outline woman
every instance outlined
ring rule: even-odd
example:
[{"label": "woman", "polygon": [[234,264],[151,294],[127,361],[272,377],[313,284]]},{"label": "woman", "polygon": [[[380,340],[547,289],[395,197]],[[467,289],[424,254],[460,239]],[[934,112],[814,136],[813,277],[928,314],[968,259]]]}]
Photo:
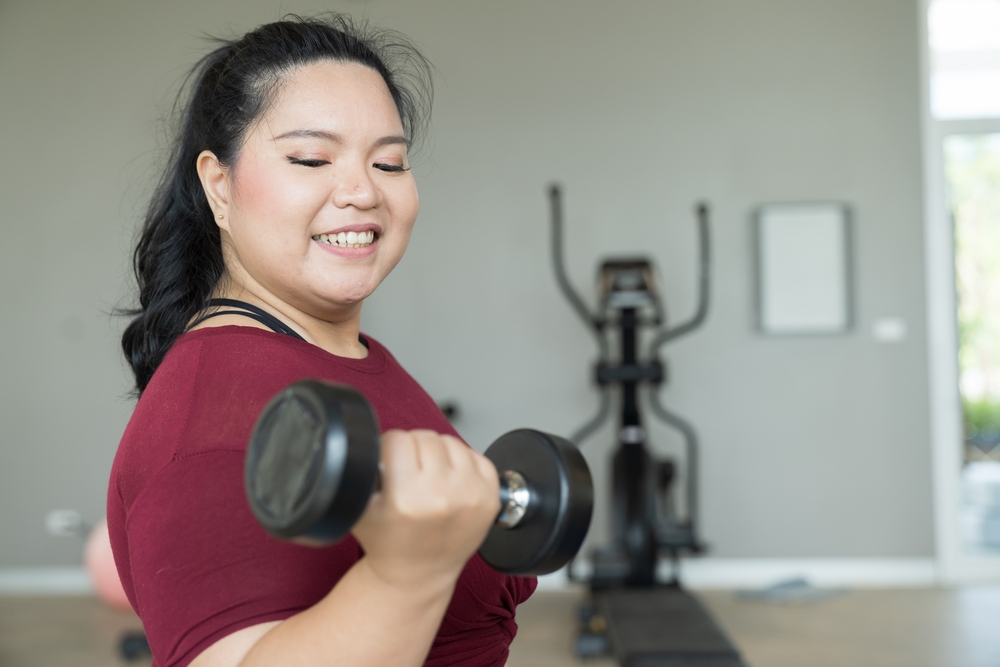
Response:
[{"label": "woman", "polygon": [[[142,619],[158,667],[243,665],[503,665],[515,630],[514,608],[531,594],[536,582],[498,574],[474,554],[499,510],[497,472],[486,459],[463,444],[431,399],[378,342],[359,333],[361,305],[401,259],[417,214],[419,200],[406,153],[421,126],[430,70],[420,55],[391,35],[365,33],[340,16],[324,20],[298,18],[266,25],[216,49],[196,66],[174,155],[150,206],[134,257],[141,303],[122,340],[141,395],[115,459],[108,496],[108,520],[117,566],[130,601]],[[372,402],[383,428],[383,485],[349,538],[327,550],[274,541],[253,521],[242,491],[242,466],[251,426],[268,399],[289,383],[308,376],[352,384]]]}]

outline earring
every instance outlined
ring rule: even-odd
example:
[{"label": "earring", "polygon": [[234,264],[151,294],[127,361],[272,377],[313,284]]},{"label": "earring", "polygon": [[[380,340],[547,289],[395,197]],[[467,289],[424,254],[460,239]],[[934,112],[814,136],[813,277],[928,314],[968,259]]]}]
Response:
[{"label": "earring", "polygon": [[219,221],[220,220],[224,219],[224,214],[220,213],[219,213],[217,217],[218,217]]}]

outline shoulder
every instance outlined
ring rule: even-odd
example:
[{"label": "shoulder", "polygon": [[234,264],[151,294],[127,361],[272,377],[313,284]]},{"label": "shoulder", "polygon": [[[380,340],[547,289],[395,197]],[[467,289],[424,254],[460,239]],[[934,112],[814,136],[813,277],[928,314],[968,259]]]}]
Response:
[{"label": "shoulder", "polygon": [[239,325],[226,325],[194,330],[181,335],[171,348],[150,382],[151,388],[157,380],[169,381],[179,374],[183,377],[190,377],[193,370],[209,368],[214,373],[232,373],[240,376],[269,374],[279,367],[288,364],[308,365],[311,360],[329,356],[326,352],[300,340],[265,329]]},{"label": "shoulder", "polygon": [[119,448],[119,455],[143,452],[144,458],[156,468],[177,457],[212,449],[235,449],[243,452],[257,416],[271,398],[289,384],[304,378],[316,378],[353,385],[366,390],[385,384],[396,385],[405,373],[384,347],[373,339],[368,339],[370,353],[368,358],[359,360],[337,357],[309,343],[281,334],[245,326],[224,326],[194,330],[179,337],[158,367],[138,402]]},{"label": "shoulder", "polygon": [[183,432],[183,442],[177,446],[175,457],[208,449],[235,449],[243,451],[257,416],[271,398],[289,384],[304,377],[323,375],[323,367],[330,355],[312,345],[281,334],[244,326],[226,326],[190,332],[179,338],[153,377],[136,410],[146,402],[157,412],[162,412],[166,400],[183,404],[184,414],[174,414],[174,429]]},{"label": "shoulder", "polygon": [[244,451],[256,417],[270,398],[286,385],[304,375],[315,365],[308,346],[289,338],[287,342],[298,343],[300,349],[288,345],[281,335],[246,327],[231,326],[205,329],[183,334],[174,344],[157,369],[135,407],[118,448],[112,477],[125,487],[138,486],[176,458],[211,450]]},{"label": "shoulder", "polygon": [[365,336],[370,352],[366,359],[342,359],[308,343],[269,331],[239,326],[202,328],[182,335],[167,354],[137,404],[119,446],[112,475],[124,498],[135,497],[147,480],[172,461],[212,451],[245,452],[256,419],[273,396],[295,381],[312,378],[351,385],[361,391],[374,407],[383,428],[427,428],[450,433],[450,426],[432,399],[376,339]]},{"label": "shoulder", "polygon": [[158,367],[137,405],[136,412],[151,410],[162,418],[167,411],[175,424],[184,417],[175,410],[189,410],[202,406],[208,407],[220,418],[219,408],[230,406],[246,411],[251,403],[264,401],[316,364],[316,357],[325,353],[313,346],[280,334],[243,326],[225,326],[188,332],[177,340]]}]

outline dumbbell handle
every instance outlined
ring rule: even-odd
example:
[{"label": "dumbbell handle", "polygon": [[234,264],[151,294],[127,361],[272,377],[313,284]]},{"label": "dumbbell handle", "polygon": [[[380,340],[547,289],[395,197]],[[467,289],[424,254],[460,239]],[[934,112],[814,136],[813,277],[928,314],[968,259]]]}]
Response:
[{"label": "dumbbell handle", "polygon": [[[536,499],[536,495],[520,472],[513,470],[506,470],[500,474],[499,494],[501,509],[495,523],[503,528],[510,529],[515,527],[528,515],[531,508]],[[381,463],[375,478],[374,491],[380,491],[383,487],[382,479],[383,475]]]},{"label": "dumbbell handle", "polygon": [[509,529],[518,525],[528,513],[535,501],[535,494],[523,476],[515,470],[505,470],[500,476],[500,484],[499,491],[501,506],[501,510],[495,522],[502,527]]}]

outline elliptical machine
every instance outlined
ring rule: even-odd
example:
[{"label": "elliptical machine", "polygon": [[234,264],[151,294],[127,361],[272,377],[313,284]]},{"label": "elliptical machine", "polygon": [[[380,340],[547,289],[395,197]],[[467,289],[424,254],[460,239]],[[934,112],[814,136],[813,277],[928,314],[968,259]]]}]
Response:
[{"label": "elliptical machine", "polygon": [[[599,307],[593,314],[569,281],[564,267],[562,197],[558,184],[549,187],[552,235],[552,260],[558,286],[587,329],[594,335],[599,351],[594,377],[601,393],[597,414],[569,438],[579,446],[603,425],[611,413],[612,389],[617,387],[620,400],[618,443],[611,460],[612,480],[611,545],[593,552],[590,579],[576,577],[572,562],[568,569],[571,580],[588,582],[592,599],[581,607],[581,630],[576,642],[578,656],[585,658],[610,652],[624,665],[640,664],[703,665],[738,667],[743,664],[737,651],[694,597],[681,590],[678,576],[680,555],[706,551],[698,535],[698,437],[693,425],[664,407],[657,392],[667,377],[667,367],[660,357],[662,346],[701,327],[708,315],[711,267],[708,204],[700,203],[696,208],[699,241],[698,304],[694,315],[682,324],[668,327],[653,261],[646,257],[611,258],[602,262],[598,275]],[[654,459],[646,445],[646,433],[640,412],[640,390],[644,384],[653,415],[682,434],[684,442],[684,513],[677,512],[675,485],[679,468],[670,458]],[[657,580],[657,569],[663,555],[670,557],[671,576],[665,583]],[[643,327],[655,328],[646,356],[640,351],[640,332]],[[610,331],[616,331],[619,348],[618,359],[611,357]]]}]

